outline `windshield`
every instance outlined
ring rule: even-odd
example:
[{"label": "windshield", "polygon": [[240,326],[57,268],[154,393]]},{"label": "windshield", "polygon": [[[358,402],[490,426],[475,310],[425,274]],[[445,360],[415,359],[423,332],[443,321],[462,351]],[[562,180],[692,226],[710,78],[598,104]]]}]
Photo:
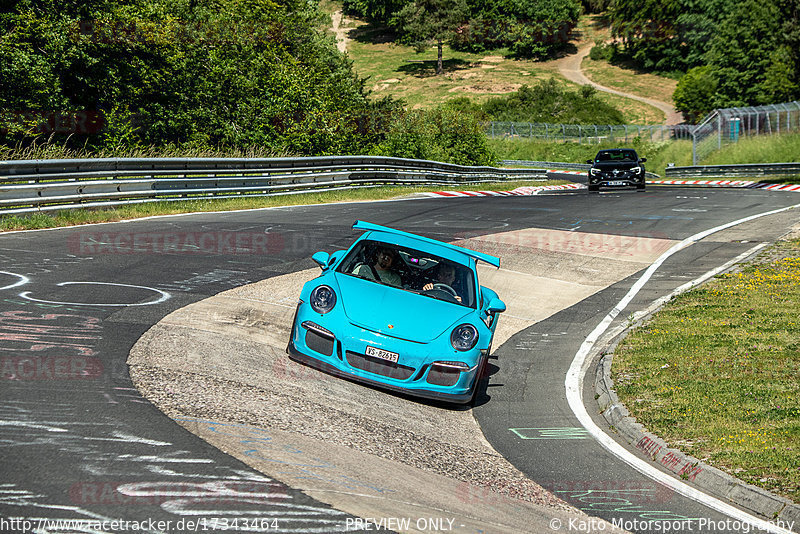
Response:
[{"label": "windshield", "polygon": [[337,268],[337,272],[416,293],[423,296],[474,308],[476,303],[474,272],[468,267],[428,253],[371,240],[362,240],[353,247]]},{"label": "windshield", "polygon": [[632,150],[622,150],[624,151],[603,152],[599,152],[596,157],[596,161],[600,162],[619,161],[637,161],[638,159],[636,152]]}]

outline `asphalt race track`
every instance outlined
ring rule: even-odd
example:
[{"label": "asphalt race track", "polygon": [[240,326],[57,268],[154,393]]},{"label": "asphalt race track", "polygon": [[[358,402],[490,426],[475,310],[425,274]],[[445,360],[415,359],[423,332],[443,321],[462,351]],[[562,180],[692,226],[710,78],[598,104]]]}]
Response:
[{"label": "asphalt race track", "polygon": [[[798,195],[751,190],[658,187],[643,193],[627,191],[588,195],[584,191],[527,197],[454,198],[329,205],[154,218],[130,222],[0,235],[0,357],[2,361],[0,524],[1,532],[123,532],[124,526],[89,529],[89,520],[138,522],[136,532],[180,532],[222,530],[226,523],[202,523],[209,515],[244,518],[237,531],[333,532],[355,524],[352,516],[277,482],[206,443],[169,419],[139,394],[130,379],[126,360],[137,339],[170,313],[229,289],[310,268],[312,252],[348,247],[355,236],[350,227],[357,218],[449,241],[531,229],[564,233],[677,241],[729,222],[800,203]],[[655,531],[649,521],[695,519],[693,532],[734,532],[727,516],[665,488],[608,453],[581,425],[566,400],[565,377],[584,340],[637,281],[639,271],[517,333],[494,350],[489,379],[472,412],[492,446],[526,475],[589,516],[620,522],[635,533]],[[615,324],[668,292],[763,242],[777,240],[800,220],[797,208],[757,219],[714,234],[670,256],[618,317]],[[598,413],[589,376],[583,394],[589,415]],[[44,520],[79,519],[87,522],[57,528]],[[549,245],[538,242],[519,245],[547,256]],[[607,262],[595,249],[574,251]],[[276,525],[273,518],[291,516],[291,527]],[[576,525],[572,532],[592,532],[591,525]],[[714,522],[714,527],[698,530],[700,520]],[[587,243],[578,239],[565,245],[579,249]],[[568,525],[552,525],[554,530],[569,532]]]}]

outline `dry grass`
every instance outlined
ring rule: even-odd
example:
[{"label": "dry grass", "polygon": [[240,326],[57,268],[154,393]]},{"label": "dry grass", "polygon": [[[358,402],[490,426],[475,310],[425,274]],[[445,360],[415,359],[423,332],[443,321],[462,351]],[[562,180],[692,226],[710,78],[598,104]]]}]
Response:
[{"label": "dry grass", "polygon": [[[444,48],[444,75],[435,76],[436,50],[430,49],[419,55],[411,47],[394,44],[386,29],[372,26],[362,21],[349,20],[348,54],[358,75],[368,78],[367,88],[371,90],[375,98],[389,96],[404,100],[412,109],[435,106],[454,98],[466,96],[477,102],[483,102],[492,97],[512,93],[524,84],[531,85],[552,78],[575,89],[575,85],[563,78],[558,69],[560,59],[545,61],[507,59],[508,51],[504,49],[478,54],[453,51],[448,46]],[[657,124],[665,122],[663,113],[648,104],[601,92],[598,96],[621,110],[627,124]],[[589,17],[582,20],[569,51],[574,53],[578,47],[607,32],[595,18]],[[330,10],[336,9],[336,3],[328,1],[325,5]],[[608,65],[612,75],[618,68]],[[658,80],[649,80],[652,86]]]}]

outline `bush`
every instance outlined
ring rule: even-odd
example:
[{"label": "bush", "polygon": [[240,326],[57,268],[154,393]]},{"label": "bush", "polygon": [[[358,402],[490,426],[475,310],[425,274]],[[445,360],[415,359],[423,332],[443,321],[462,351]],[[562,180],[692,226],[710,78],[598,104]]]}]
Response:
[{"label": "bush", "polygon": [[384,140],[375,147],[372,153],[377,155],[448,162],[463,165],[493,165],[496,161],[496,156],[490,148],[483,128],[473,115],[460,113],[452,108],[442,106],[428,111],[412,110],[395,116]]},{"label": "bush", "polygon": [[605,61],[610,62],[614,61],[618,54],[618,46],[616,42],[608,43],[601,41],[596,41],[589,54],[590,59],[597,61]]},{"label": "bush", "polygon": [[690,69],[679,81],[674,92],[673,97],[677,110],[681,111],[688,122],[694,123],[715,108],[715,94],[718,84],[718,78],[715,69],[709,65]]}]

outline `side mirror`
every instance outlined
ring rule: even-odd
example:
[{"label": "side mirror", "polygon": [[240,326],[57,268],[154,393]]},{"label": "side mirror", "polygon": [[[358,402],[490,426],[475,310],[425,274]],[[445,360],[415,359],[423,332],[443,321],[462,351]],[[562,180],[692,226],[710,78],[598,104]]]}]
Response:
[{"label": "side mirror", "polygon": [[489,301],[486,309],[487,313],[492,314],[496,313],[500,313],[506,311],[506,306],[504,302],[498,298],[494,298]]},{"label": "side mirror", "polygon": [[327,268],[330,260],[330,255],[326,252],[320,251],[313,254],[311,258],[316,263],[324,270]]},{"label": "side mirror", "polygon": [[335,266],[338,261],[345,255],[346,251],[344,250],[338,250],[331,253],[327,265],[329,267]]},{"label": "side mirror", "polygon": [[589,164],[593,164],[593,160],[591,159],[585,161],[587,162],[585,163]]},{"label": "side mirror", "polygon": [[640,158],[641,163],[642,162],[646,162],[648,160],[645,158]]}]

